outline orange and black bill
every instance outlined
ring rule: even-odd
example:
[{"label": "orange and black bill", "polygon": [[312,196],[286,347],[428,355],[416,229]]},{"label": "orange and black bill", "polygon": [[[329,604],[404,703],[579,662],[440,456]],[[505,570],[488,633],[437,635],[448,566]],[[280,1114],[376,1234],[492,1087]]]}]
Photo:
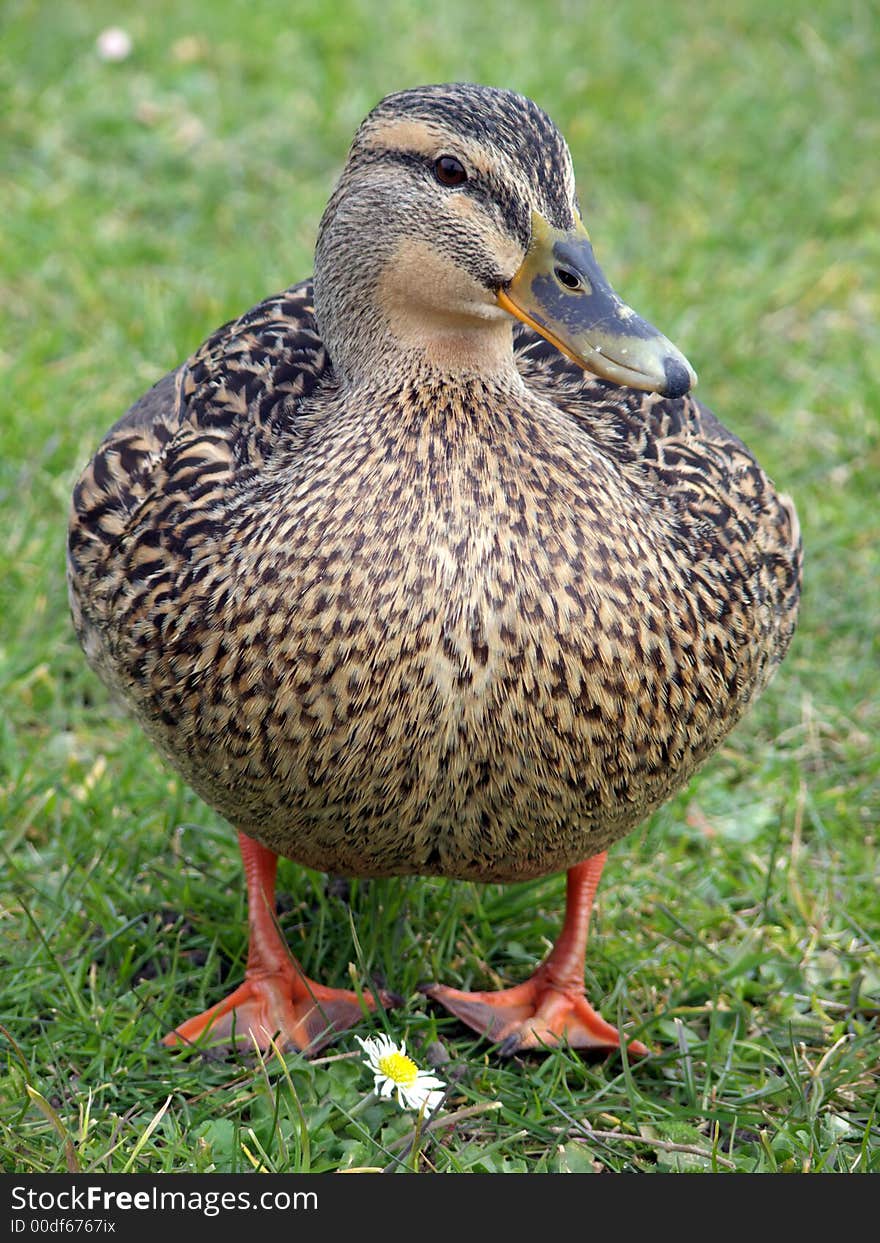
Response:
[{"label": "orange and black bill", "polygon": [[539,213],[532,213],[532,241],[523,263],[510,283],[497,293],[498,305],[534,329],[585,370],[615,383],[680,398],[694,386],[698,377],[684,356],[670,341],[623,302],[609,284],[595,258],[589,236],[581,223],[572,231],[556,230]]}]

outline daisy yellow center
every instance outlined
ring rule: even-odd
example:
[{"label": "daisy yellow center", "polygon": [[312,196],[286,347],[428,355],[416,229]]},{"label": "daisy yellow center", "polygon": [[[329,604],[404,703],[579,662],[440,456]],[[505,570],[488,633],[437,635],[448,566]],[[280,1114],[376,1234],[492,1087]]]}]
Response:
[{"label": "daisy yellow center", "polygon": [[410,1087],[416,1083],[418,1074],[418,1069],[415,1063],[404,1054],[397,1051],[383,1055],[378,1061],[378,1067],[381,1073],[396,1084],[406,1087]]}]

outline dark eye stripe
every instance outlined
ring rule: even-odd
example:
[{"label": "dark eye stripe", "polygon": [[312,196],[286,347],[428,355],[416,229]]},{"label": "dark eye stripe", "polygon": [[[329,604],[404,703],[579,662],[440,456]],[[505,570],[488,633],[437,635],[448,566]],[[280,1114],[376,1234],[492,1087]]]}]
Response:
[{"label": "dark eye stripe", "polygon": [[[498,213],[510,233],[527,249],[531,239],[531,215],[529,206],[514,192],[501,183],[471,177],[459,188],[459,192],[467,194],[485,206],[491,214]],[[395,165],[429,172],[432,180],[436,179],[434,158],[398,149],[385,148],[366,151],[358,155],[357,162],[360,166],[380,164]]]}]

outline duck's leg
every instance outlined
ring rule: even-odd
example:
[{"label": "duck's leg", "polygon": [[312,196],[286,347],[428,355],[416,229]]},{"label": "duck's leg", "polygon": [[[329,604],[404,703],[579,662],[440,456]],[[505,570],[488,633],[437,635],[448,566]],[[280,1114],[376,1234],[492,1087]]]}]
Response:
[{"label": "duck's leg", "polygon": [[[505,1054],[566,1043],[575,1048],[619,1048],[620,1033],[595,1011],[586,998],[583,974],[590,916],[596,891],[607,855],[605,851],[570,869],[567,875],[566,907],[563,928],[549,956],[526,982],[499,992],[466,992],[440,985],[429,985],[422,990],[469,1026],[499,1044]],[[650,1051],[640,1041],[628,1042],[629,1054],[644,1055]]]},{"label": "duck's leg", "polygon": [[[169,1046],[194,1043],[206,1036],[208,1044],[243,1041],[266,1050],[273,1036],[279,1045],[314,1054],[337,1032],[351,1026],[364,1017],[361,1001],[354,992],[329,988],[309,979],[289,950],[274,920],[277,855],[240,832],[239,841],[247,883],[249,938],[249,950],[244,983],[221,1002],[166,1034],[162,1043]],[[382,1005],[393,1006],[395,998],[382,992]],[[372,1009],[374,1003],[372,997],[364,996],[364,1003]]]}]

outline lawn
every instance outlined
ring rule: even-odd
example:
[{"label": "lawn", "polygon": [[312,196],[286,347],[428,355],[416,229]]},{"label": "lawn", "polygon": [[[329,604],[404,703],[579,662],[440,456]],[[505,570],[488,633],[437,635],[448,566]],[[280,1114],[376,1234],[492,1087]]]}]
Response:
[{"label": "lawn", "polygon": [[[880,66],[876,6],[854,0],[571,4],[516,0],[495,4],[291,0],[254,3],[6,0],[0,49],[0,295],[0,530],[0,815],[3,845],[0,890],[0,1168],[9,1171],[329,1171],[351,1168],[458,1171],[880,1171],[877,1016],[880,1011],[878,549],[880,118],[870,107]],[[70,487],[102,434],[127,406],[220,323],[309,272],[316,225],[357,123],[383,93],[419,82],[463,79],[514,87],[540,101],[571,141],[583,210],[605,270],[625,298],[680,345],[700,372],[700,394],[798,504],[807,554],[802,622],[788,659],[760,704],[682,794],[613,851],[599,896],[586,972],[593,1001],[657,1050],[643,1063],[557,1052],[504,1060],[417,992],[424,979],[478,987],[523,979],[560,927],[564,879],[500,888],[415,879],[327,887],[325,877],[282,862],[280,922],[308,972],[338,986],[381,976],[406,1004],[356,1030],[385,1029],[451,1084],[441,1125],[414,1135],[414,1116],[370,1097],[371,1079],[348,1032],[311,1063],[295,1055],[220,1057],[166,1052],[159,1036],[242,978],[246,948],[244,893],[233,832],[170,773],[87,668],[69,624],[62,568]],[[115,64],[96,55],[96,35],[111,24],[130,32],[132,54]]]}]

